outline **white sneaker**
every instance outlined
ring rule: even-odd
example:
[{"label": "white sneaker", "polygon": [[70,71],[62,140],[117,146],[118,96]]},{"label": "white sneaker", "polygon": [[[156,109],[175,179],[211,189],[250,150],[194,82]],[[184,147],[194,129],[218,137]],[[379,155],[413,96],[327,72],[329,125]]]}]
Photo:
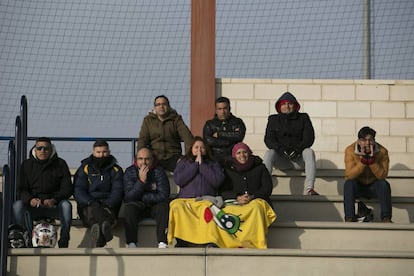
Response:
[{"label": "white sneaker", "polygon": [[128,244],[128,248],[137,248],[136,244],[132,242]]},{"label": "white sneaker", "polygon": [[168,248],[168,245],[164,242],[159,242],[158,244],[158,248]]}]

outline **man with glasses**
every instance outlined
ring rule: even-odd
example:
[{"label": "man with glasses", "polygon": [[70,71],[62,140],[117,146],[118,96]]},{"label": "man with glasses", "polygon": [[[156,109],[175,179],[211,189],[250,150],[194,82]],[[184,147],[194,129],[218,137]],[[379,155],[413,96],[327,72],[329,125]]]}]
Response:
[{"label": "man with glasses", "polygon": [[381,209],[380,217],[382,222],[387,223],[391,222],[392,213],[391,192],[390,185],[386,180],[389,168],[389,158],[387,149],[375,141],[376,131],[368,126],[359,129],[357,141],[347,147],[345,151],[345,172],[344,195],[344,200],[345,222],[352,222],[357,221],[355,210],[355,199],[360,197],[371,198],[379,198]]},{"label": "man with glasses", "polygon": [[168,98],[164,95],[160,95],[155,98],[154,103],[154,109],[144,118],[139,135],[138,145],[137,148],[140,149],[146,147],[153,150],[157,157],[160,166],[167,170],[172,172],[176,165],[177,161],[182,155],[182,151],[181,142],[184,142],[185,150],[187,150],[192,142],[193,136],[181,116],[173,109],[170,106]]},{"label": "man with glasses", "polygon": [[60,238],[57,245],[62,248],[67,248],[69,244],[71,223],[72,219],[72,206],[68,199],[73,195],[73,188],[71,180],[71,175],[67,163],[57,155],[55,147],[47,137],[41,137],[36,140],[35,144],[31,150],[29,159],[23,161],[21,165],[18,177],[17,192],[19,199],[13,205],[13,213],[17,224],[24,225],[31,234],[33,227],[33,219],[56,218],[60,220]]},{"label": "man with glasses", "polygon": [[163,168],[158,166],[151,151],[147,148],[143,148],[138,150],[134,164],[126,169],[124,176],[124,202],[125,200],[124,211],[125,231],[127,246],[130,248],[136,248],[138,239],[138,224],[142,219],[150,217],[156,219],[156,232],[158,248],[167,248],[167,233],[169,210],[169,205],[170,187],[168,178]]}]

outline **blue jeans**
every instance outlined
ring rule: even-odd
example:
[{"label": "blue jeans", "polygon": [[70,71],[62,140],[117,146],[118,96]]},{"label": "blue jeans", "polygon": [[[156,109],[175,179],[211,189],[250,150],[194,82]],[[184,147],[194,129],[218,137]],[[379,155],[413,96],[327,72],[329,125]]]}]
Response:
[{"label": "blue jeans", "polygon": [[[21,199],[13,203],[13,212],[16,223],[26,227],[26,228],[31,236],[33,228],[33,219],[40,218],[48,218],[59,219],[61,224],[60,233],[60,241],[69,242],[70,238],[70,231],[72,220],[72,205],[69,200],[64,200],[60,201],[57,205],[51,208],[45,208],[41,207],[37,208],[30,207],[29,205],[24,203]],[[27,219],[24,217],[27,216]]]},{"label": "blue jeans", "polygon": [[310,148],[305,148],[302,152],[300,157],[295,160],[290,160],[280,154],[276,151],[272,149],[268,150],[264,155],[263,162],[271,175],[272,173],[273,166],[281,170],[291,169],[300,170],[305,170],[305,185],[307,191],[314,188],[316,173],[316,164],[315,155],[314,151]]},{"label": "blue jeans", "polygon": [[371,198],[378,198],[380,203],[381,210],[380,217],[382,219],[385,217],[392,218],[392,212],[391,191],[390,184],[385,180],[377,180],[372,183],[367,185],[359,183],[357,180],[351,179],[353,180],[346,180],[344,184],[344,206],[345,218],[355,218],[355,199],[360,197]]}]

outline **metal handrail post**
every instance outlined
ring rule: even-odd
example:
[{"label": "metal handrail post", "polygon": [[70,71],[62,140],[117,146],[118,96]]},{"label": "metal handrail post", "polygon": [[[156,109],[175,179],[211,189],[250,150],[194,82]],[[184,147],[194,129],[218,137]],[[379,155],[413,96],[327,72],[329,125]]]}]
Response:
[{"label": "metal handrail post", "polygon": [[16,133],[15,134],[15,146],[14,144],[15,152],[15,162],[13,163],[9,163],[10,167],[14,163],[14,173],[11,184],[13,188],[12,189],[12,200],[15,201],[17,197],[16,193],[17,179],[22,161],[21,157],[22,157],[21,149],[22,147],[22,137],[21,133],[22,129],[21,124],[21,120],[20,116],[16,116],[16,124],[15,129]]},{"label": "metal handrail post", "polygon": [[20,112],[21,124],[21,149],[20,147],[21,155],[21,161],[23,161],[28,158],[27,151],[27,130],[28,124],[27,119],[28,121],[28,110],[27,99],[25,95],[24,94],[21,98]]},{"label": "metal handrail post", "polygon": [[3,206],[1,222],[1,245],[0,252],[1,250],[0,270],[1,268],[0,275],[3,276],[7,276],[7,266],[8,244],[8,227],[10,223],[11,209],[11,201],[10,194],[11,190],[9,190],[11,181],[10,176],[10,170],[7,164],[3,168],[3,185],[2,189],[3,193],[2,200],[3,198]]}]

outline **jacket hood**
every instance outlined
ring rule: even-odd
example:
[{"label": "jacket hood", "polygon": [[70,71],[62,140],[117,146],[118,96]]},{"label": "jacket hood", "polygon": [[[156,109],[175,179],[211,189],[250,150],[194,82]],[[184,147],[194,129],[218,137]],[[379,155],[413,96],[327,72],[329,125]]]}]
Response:
[{"label": "jacket hood", "polygon": [[281,113],[280,108],[281,103],[285,101],[293,102],[295,106],[295,111],[299,111],[301,106],[300,105],[295,96],[289,92],[284,92],[286,93],[282,94],[276,102],[275,104],[275,108],[277,112],[277,113]]}]

